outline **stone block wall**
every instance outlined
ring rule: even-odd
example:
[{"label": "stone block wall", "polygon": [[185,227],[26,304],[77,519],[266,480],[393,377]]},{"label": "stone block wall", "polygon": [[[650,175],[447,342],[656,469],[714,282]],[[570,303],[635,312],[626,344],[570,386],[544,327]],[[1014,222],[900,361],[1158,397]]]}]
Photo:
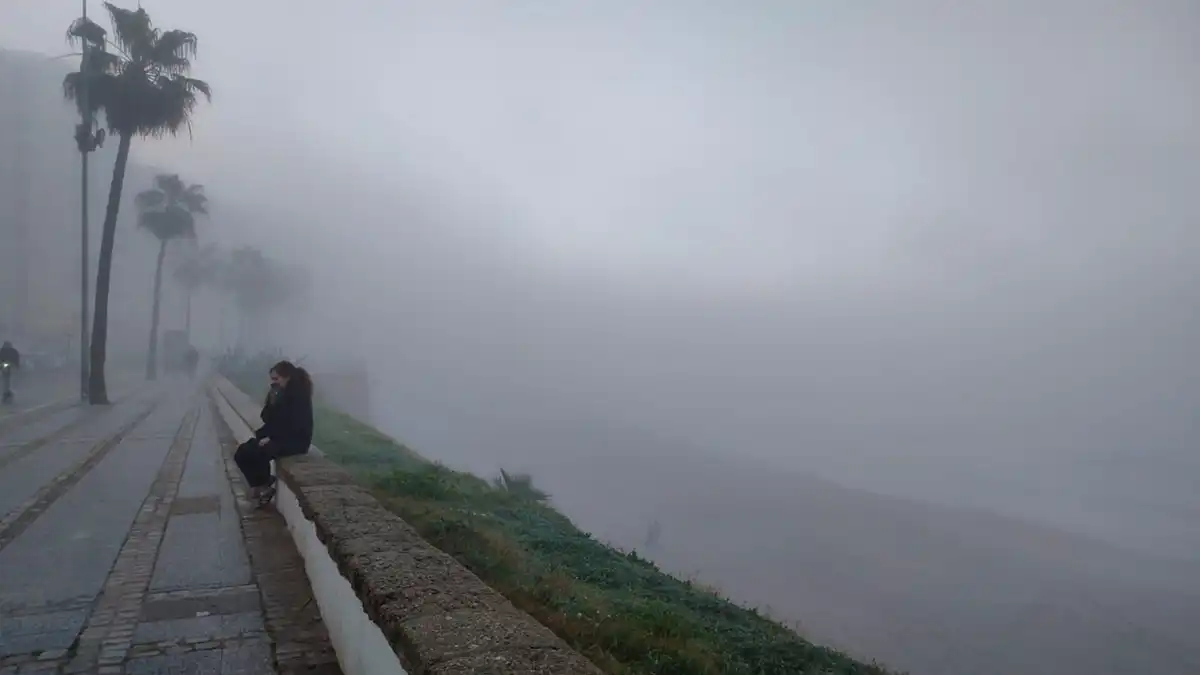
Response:
[{"label": "stone block wall", "polygon": [[[333,561],[355,592],[369,618],[382,630],[409,675],[602,675],[599,669],[533,618],[516,607],[454,559],[424,540],[415,530],[355,482],[352,475],[317,452],[280,461],[277,468],[279,477],[296,496],[306,519],[311,522]],[[223,379],[217,386],[238,415],[253,426],[259,411],[258,405]]]}]

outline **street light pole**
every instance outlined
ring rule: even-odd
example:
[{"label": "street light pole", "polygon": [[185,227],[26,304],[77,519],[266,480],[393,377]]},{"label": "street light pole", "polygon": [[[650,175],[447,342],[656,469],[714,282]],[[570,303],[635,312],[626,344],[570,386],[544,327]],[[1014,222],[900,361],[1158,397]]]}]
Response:
[{"label": "street light pole", "polygon": [[[86,38],[81,41],[82,47],[81,67],[82,71],[80,99],[82,120],[81,121],[79,145],[81,156],[81,217],[80,298],[80,396],[83,401],[88,400],[89,380],[89,342],[88,327],[89,305],[88,297],[89,283],[89,224],[88,155],[93,146],[92,118],[88,94],[90,73],[89,58],[90,46]],[[87,20],[87,0],[81,0],[83,20]]]}]

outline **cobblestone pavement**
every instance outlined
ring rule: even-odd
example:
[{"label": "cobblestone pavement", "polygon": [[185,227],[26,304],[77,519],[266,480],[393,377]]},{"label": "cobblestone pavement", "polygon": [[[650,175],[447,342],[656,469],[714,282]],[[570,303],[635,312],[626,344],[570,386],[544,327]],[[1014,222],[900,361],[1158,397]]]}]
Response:
[{"label": "cobblestone pavement", "polygon": [[72,407],[0,430],[0,673],[207,674],[339,673],[299,558],[281,517],[272,510],[254,511],[246,500],[241,479],[230,459],[234,442],[201,390],[178,381],[137,390],[108,407]]}]

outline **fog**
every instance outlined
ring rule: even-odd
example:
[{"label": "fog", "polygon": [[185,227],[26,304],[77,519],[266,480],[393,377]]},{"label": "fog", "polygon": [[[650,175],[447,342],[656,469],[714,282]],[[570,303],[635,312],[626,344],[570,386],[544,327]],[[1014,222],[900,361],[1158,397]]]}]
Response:
[{"label": "fog", "polygon": [[[1031,640],[1023,672],[1134,673],[1150,661],[1106,631],[1070,633],[1087,613],[1030,627],[998,626],[996,602],[950,607],[989,558],[953,564],[887,518],[912,508],[912,523],[966,517],[943,541],[1028,526],[1011,552],[1034,571],[1051,549],[1074,546],[1051,583],[1036,571],[1005,577],[1036,599],[1041,585],[1082,597],[1086,563],[1105,568],[1105,612],[1137,626],[1133,640],[1170,644],[1155,673],[1200,669],[1194,637],[1173,633],[1200,611],[1200,495],[1197,491],[1200,377],[1200,65],[1200,6],[1186,0],[1013,2],[913,1],[903,7],[841,2],[345,3],[144,0],[158,26],[192,29],[201,39],[195,74],[214,85],[213,103],[199,110],[190,138],[134,143],[134,162],[176,170],[209,190],[214,214],[200,237],[256,246],[309,268],[315,286],[307,308],[275,322],[260,342],[329,362],[360,359],[371,369],[373,422],[430,456],[486,475],[501,466],[528,469],[579,524],[622,546],[637,547],[650,519],[663,521],[663,565],[700,576],[747,603],[765,603],[815,636],[920,673],[984,672],[1004,639]],[[71,1],[7,0],[0,7],[0,46],[54,55],[67,51],[61,36],[79,9]],[[938,589],[859,576],[786,548],[836,548],[844,536],[879,539],[867,555],[878,564],[944,570]],[[825,528],[796,495],[827,491],[857,509],[830,510]],[[979,643],[948,641],[911,625],[914,612],[947,631],[971,621]],[[212,312],[198,329],[210,350],[224,347]],[[1155,585],[1157,605],[1110,580]],[[1079,656],[1103,638],[1114,640],[1092,663]],[[751,539],[750,523],[770,532]]]}]

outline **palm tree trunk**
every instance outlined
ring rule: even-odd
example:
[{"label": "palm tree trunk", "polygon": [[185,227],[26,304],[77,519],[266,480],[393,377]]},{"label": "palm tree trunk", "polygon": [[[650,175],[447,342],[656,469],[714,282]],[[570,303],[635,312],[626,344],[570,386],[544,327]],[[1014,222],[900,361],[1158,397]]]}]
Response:
[{"label": "palm tree trunk", "polygon": [[160,240],[160,249],[158,254],[154,282],[152,312],[152,316],[146,366],[146,379],[152,381],[157,379],[158,345],[158,329],[160,317],[160,306],[163,264],[168,240]]},{"label": "palm tree trunk", "polygon": [[96,281],[91,344],[89,388],[89,402],[93,405],[108,404],[105,374],[109,296],[115,233],[125,172],[132,140],[132,133],[121,133],[116,160],[114,166],[103,226]]}]

